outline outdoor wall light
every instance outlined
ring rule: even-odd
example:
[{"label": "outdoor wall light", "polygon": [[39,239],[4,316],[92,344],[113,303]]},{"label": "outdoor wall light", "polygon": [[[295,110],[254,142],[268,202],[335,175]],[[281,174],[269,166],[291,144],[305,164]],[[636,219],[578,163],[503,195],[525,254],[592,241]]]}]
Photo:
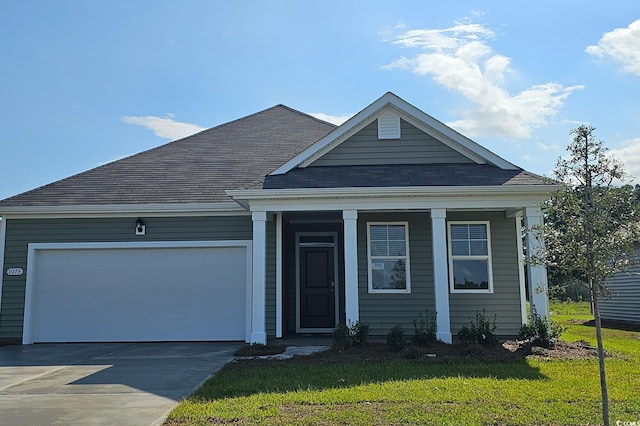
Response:
[{"label": "outdoor wall light", "polygon": [[146,231],[146,226],[144,222],[141,218],[138,218],[135,223],[135,235],[145,235]]}]

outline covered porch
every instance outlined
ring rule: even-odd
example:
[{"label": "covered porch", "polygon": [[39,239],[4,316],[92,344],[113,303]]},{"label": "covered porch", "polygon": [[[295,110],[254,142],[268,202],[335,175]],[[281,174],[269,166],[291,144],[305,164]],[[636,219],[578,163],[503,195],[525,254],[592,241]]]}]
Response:
[{"label": "covered porch", "polygon": [[[462,197],[444,193],[439,197],[422,193],[407,197],[405,188],[389,188],[382,198],[378,187],[375,196],[360,188],[357,194],[317,194],[318,190],[295,191],[289,190],[230,191],[236,200],[240,199],[251,212],[253,227],[253,243],[250,336],[250,343],[266,343],[268,336],[278,338],[299,334],[328,333],[339,323],[352,324],[360,320],[375,324],[378,333],[386,333],[386,327],[394,321],[400,323],[426,309],[436,312],[437,339],[450,344],[465,309],[483,309],[465,306],[473,295],[459,294],[451,288],[448,224],[470,218],[481,218],[492,225],[491,233],[495,236],[494,250],[498,248],[512,257],[516,267],[508,282],[515,290],[504,297],[492,290],[480,296],[486,303],[511,304],[518,313],[511,321],[519,327],[526,319],[526,293],[530,294],[531,309],[548,318],[548,302],[546,272],[544,266],[523,262],[522,222],[527,230],[542,222],[542,211],[525,196],[504,196],[498,200],[477,194]],[[378,267],[372,260],[369,246],[371,226],[404,223],[407,230],[407,272],[411,274],[410,287],[394,292],[378,291],[370,285],[372,270]],[[527,254],[539,250],[542,244],[533,232],[525,232]],[[379,319],[376,310],[384,316],[386,312],[406,313],[407,317]],[[508,249],[498,245],[500,238],[510,241]],[[273,275],[273,295],[269,294],[269,275]],[[273,329],[269,334],[267,323],[272,321]],[[268,230],[273,229],[273,244]],[[269,255],[272,246],[275,253]],[[493,274],[505,274],[499,270]],[[530,288],[525,291],[526,281]]]}]

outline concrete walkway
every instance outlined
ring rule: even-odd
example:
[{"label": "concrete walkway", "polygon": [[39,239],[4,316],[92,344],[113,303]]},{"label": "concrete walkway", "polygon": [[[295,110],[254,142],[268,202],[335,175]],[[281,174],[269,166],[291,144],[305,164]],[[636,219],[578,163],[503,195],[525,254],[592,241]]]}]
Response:
[{"label": "concrete walkway", "polygon": [[108,343],[74,344],[42,344],[0,347],[0,423],[10,425],[160,425],[174,406],[233,358],[233,353],[241,343],[208,343]]}]

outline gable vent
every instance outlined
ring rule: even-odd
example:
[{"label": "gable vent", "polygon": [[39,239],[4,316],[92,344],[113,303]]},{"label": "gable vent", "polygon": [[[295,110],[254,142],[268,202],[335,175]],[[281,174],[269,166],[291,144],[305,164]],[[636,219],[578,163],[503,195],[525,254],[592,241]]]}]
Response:
[{"label": "gable vent", "polygon": [[398,115],[388,112],[378,118],[378,139],[401,139],[400,121],[400,117]]}]

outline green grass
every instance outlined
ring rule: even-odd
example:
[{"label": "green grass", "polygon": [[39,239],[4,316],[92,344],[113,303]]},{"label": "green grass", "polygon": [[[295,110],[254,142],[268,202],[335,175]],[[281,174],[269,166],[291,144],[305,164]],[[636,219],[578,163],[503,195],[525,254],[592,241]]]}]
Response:
[{"label": "green grass", "polygon": [[[195,393],[176,407],[169,416],[169,423],[192,424],[264,424],[268,425],[365,424],[486,425],[490,424],[521,425],[539,424],[552,425],[600,425],[600,393],[597,360],[532,360],[495,363],[472,361],[445,363],[421,360],[346,363],[338,365],[287,365],[246,369],[224,368]],[[613,355],[607,362],[612,425],[617,421],[640,422],[640,333],[606,329],[604,335],[606,349]],[[568,327],[562,338],[567,341],[585,340],[595,345],[595,333],[593,327],[579,323],[591,319],[587,303],[551,304],[552,318]]]}]

